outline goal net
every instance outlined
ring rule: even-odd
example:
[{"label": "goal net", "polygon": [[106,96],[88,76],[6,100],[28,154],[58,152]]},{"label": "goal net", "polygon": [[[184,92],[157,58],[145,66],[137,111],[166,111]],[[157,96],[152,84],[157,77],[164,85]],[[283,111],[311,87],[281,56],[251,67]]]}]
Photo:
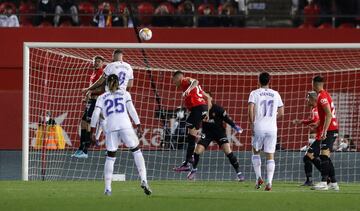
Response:
[{"label": "goal net", "polygon": [[[360,181],[360,145],[359,141],[360,135],[360,45],[350,44],[188,44],[118,44],[84,43],[27,43],[24,48],[24,95],[23,180],[89,180],[102,179],[105,160],[105,147],[102,141],[99,146],[89,148],[89,157],[85,160],[70,157],[79,146],[79,130],[81,118],[85,108],[84,95],[81,90],[89,85],[89,76],[92,70],[92,58],[97,55],[103,56],[107,63],[111,61],[114,48],[123,48],[125,61],[132,65],[134,72],[134,86],[131,90],[131,94],[145,132],[140,141],[146,164],[149,179],[167,179],[186,180],[186,173],[175,173],[172,168],[178,165],[185,159],[186,146],[183,120],[179,120],[177,113],[181,104],[181,91],[172,84],[171,77],[174,71],[181,70],[188,76],[198,79],[203,89],[212,93],[215,102],[224,107],[231,118],[245,130],[242,134],[236,134],[228,125],[227,134],[233,150],[238,159],[247,180],[255,180],[251,162],[251,131],[249,130],[247,112],[249,93],[258,87],[257,78],[260,72],[267,71],[272,75],[270,87],[279,91],[285,105],[285,116],[278,121],[278,143],[275,157],[276,167],[274,179],[282,181],[300,181],[305,178],[302,159],[304,152],[299,150],[308,143],[309,128],[301,126],[294,126],[291,122],[295,119],[307,119],[310,115],[310,109],[306,105],[305,97],[307,92],[312,89],[311,81],[314,76],[320,74],[326,78],[326,88],[332,96],[336,109],[336,116],[340,125],[339,138],[335,146],[333,157],[338,179],[342,182]],[[235,173],[227,158],[216,144],[211,144],[207,150],[201,157],[198,167],[197,180],[235,180]],[[127,180],[137,179],[138,175],[131,153],[124,147],[120,146],[113,174],[124,174]],[[49,113],[55,122],[55,127],[44,126],[43,122]],[[314,167],[314,179],[319,178],[319,174]]]}]

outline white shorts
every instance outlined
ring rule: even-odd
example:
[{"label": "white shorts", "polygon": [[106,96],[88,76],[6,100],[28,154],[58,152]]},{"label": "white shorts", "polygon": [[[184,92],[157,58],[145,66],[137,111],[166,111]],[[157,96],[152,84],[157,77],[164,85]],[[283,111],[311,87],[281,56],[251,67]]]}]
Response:
[{"label": "white shorts", "polygon": [[106,143],[105,141],[107,151],[117,151],[118,147],[121,143],[125,144],[125,146],[131,149],[134,148],[139,145],[139,141],[138,138],[135,133],[134,129],[130,128],[132,129],[124,129],[116,131],[106,133]]},{"label": "white shorts", "polygon": [[263,150],[265,153],[274,153],[276,148],[277,138],[277,132],[275,131],[272,132],[268,131],[267,132],[263,131],[255,131],[255,135],[252,138],[252,145],[256,150],[257,151]]}]

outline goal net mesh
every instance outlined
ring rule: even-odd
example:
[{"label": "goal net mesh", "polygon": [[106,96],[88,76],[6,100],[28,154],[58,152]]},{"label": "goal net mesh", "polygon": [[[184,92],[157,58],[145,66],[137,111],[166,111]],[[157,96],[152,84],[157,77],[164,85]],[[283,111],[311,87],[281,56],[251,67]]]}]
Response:
[{"label": "goal net mesh", "polygon": [[[306,105],[305,97],[307,92],[312,89],[311,80],[313,76],[320,74],[326,78],[326,88],[332,96],[336,109],[336,114],[340,127],[340,137],[335,146],[335,151],[345,135],[349,135],[352,140],[342,152],[334,152],[333,157],[338,179],[343,182],[360,181],[360,158],[358,153],[360,144],[356,142],[360,139],[360,49],[188,49],[145,49],[145,56],[139,48],[124,48],[124,60],[134,68],[134,86],[131,90],[131,94],[145,132],[140,141],[146,164],[149,179],[186,179],[186,173],[177,173],[171,170],[185,159],[186,146],[182,119],[174,131],[174,124],[177,120],[175,111],[181,104],[181,91],[171,83],[172,72],[179,70],[184,71],[186,75],[198,79],[203,89],[212,93],[215,102],[224,107],[231,118],[245,130],[242,134],[237,134],[228,126],[227,133],[233,150],[239,161],[241,169],[247,180],[255,180],[251,162],[251,134],[248,123],[247,110],[249,93],[258,87],[257,77],[260,72],[267,71],[272,75],[270,87],[278,90],[285,104],[285,116],[278,121],[278,143],[275,157],[276,167],[274,179],[282,181],[302,181],[304,177],[302,158],[304,153],[299,150],[308,143],[308,128],[301,126],[294,126],[291,122],[295,119],[307,119],[310,115],[310,109]],[[87,49],[75,48],[30,48],[29,129],[29,180],[56,180],[60,179],[73,180],[85,179],[89,180],[102,179],[105,159],[105,146],[90,147],[88,159],[79,159],[70,157],[80,144],[79,130],[81,118],[85,108],[84,95],[81,90],[89,86],[89,77],[92,71],[92,58],[97,55],[105,56],[106,62],[111,62],[113,49],[108,48]],[[223,151],[215,144],[211,144],[207,150],[200,158],[197,180],[235,180],[235,173]],[[125,174],[127,180],[137,179],[138,175],[131,153],[122,145],[118,152],[113,174]],[[45,128],[40,125],[48,111],[59,127]],[[320,175],[314,167],[314,179]]]}]

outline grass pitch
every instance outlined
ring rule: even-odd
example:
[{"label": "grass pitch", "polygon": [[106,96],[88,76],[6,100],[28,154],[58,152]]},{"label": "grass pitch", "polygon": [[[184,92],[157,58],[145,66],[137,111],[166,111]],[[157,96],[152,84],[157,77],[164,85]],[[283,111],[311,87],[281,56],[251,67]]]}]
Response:
[{"label": "grass pitch", "polygon": [[360,184],[340,184],[340,192],[328,191],[324,192],[314,191],[294,183],[286,183],[274,182],[272,191],[255,190],[252,182],[239,183],[235,182],[212,182],[164,181],[149,181],[154,195],[146,196],[143,192],[138,181],[113,182],[112,196],[108,197],[103,195],[104,183],[100,181],[68,181],[42,182],[0,181],[0,211],[18,210],[35,211],[45,210],[58,211],[70,210],[77,211],[82,210],[111,211],[115,210],[168,211],[184,210],[199,211],[208,211],[212,210],[221,211],[246,210],[285,210],[289,211],[296,210],[335,210],[339,211],[350,210],[360,210]]}]

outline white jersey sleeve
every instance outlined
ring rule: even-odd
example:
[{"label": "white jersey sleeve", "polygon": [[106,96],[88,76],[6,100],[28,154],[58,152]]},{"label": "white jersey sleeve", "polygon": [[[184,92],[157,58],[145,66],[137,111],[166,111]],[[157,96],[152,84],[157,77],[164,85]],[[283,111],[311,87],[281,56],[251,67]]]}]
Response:
[{"label": "white jersey sleeve", "polygon": [[133,104],[130,93],[128,92],[127,91],[125,95],[128,97],[126,97],[127,101],[126,99],[126,104],[127,110],[131,118],[137,126],[138,125],[140,124],[140,121],[136,110]]},{"label": "white jersey sleeve", "polygon": [[99,120],[101,111],[102,111],[102,98],[98,97],[93,114],[92,114],[90,126],[94,128],[95,128]]},{"label": "white jersey sleeve", "polygon": [[248,103],[251,103],[256,104],[256,95],[255,91],[252,91],[250,94],[249,98]]},{"label": "white jersey sleeve", "polygon": [[277,91],[278,103],[279,101],[278,106],[278,108],[280,108],[284,106],[282,99],[279,93]]}]

